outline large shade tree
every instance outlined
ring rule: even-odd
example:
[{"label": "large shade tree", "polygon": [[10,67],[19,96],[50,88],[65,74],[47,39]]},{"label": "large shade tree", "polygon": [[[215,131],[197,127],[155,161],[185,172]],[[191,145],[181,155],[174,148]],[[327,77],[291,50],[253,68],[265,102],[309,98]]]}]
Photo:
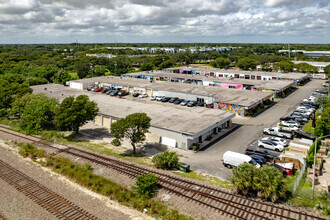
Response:
[{"label": "large shade tree", "polygon": [[151,118],[149,117],[144,113],[136,113],[129,115],[111,124],[111,132],[116,139],[120,140],[123,138],[127,138],[130,142],[133,148],[133,152],[135,155],[136,151],[136,144],[139,143],[143,142],[145,139],[145,133],[147,133],[150,126],[150,124]]},{"label": "large shade tree", "polygon": [[80,127],[96,117],[99,109],[97,105],[94,101],[90,101],[87,95],[81,95],[75,98],[72,96],[65,98],[58,107],[56,111],[55,122],[57,128],[62,131],[74,131],[78,133]]},{"label": "large shade tree", "polygon": [[24,96],[16,101],[13,106],[15,107],[14,112],[19,114],[21,119],[19,123],[20,128],[27,134],[36,133],[42,130],[52,128],[53,126],[53,121],[55,114],[55,110],[57,106],[58,102],[55,98],[50,98],[40,94],[38,95],[30,95]]}]

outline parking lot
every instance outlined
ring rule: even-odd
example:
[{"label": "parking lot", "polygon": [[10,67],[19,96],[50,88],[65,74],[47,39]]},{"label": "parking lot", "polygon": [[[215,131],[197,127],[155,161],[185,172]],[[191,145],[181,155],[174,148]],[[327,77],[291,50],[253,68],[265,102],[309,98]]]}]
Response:
[{"label": "parking lot", "polygon": [[178,152],[181,161],[190,165],[191,169],[218,177],[222,179],[229,180],[232,174],[231,170],[222,165],[221,161],[223,153],[229,150],[241,153],[244,153],[247,146],[256,144],[256,140],[263,136],[262,132],[263,128],[275,126],[281,117],[289,115],[302,100],[310,95],[312,92],[321,87],[324,81],[320,80],[314,80],[301,87],[293,93],[283,99],[274,100],[278,103],[255,117],[251,118],[235,117],[233,120],[234,123],[242,125],[242,126],[220,140],[204,151],[195,152],[172,149]]}]

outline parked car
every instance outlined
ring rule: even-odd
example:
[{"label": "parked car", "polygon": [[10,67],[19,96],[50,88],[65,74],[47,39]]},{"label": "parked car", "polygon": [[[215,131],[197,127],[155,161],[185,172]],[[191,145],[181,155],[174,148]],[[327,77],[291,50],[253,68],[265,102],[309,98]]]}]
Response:
[{"label": "parked car", "polygon": [[304,106],[299,106],[295,109],[299,110],[303,110],[305,111],[314,112],[315,110],[315,109],[310,107]]},{"label": "parked car", "polygon": [[282,129],[280,130],[288,131],[292,131],[290,132],[294,131],[298,131],[299,129],[300,128],[294,125],[287,125],[289,124],[285,125],[282,124],[282,127],[280,123],[279,123],[276,125]]},{"label": "parked car", "polygon": [[286,131],[281,130],[279,127],[273,127],[271,128],[264,128],[263,131],[264,134],[278,136],[276,137],[281,137],[285,138],[292,139],[293,135],[292,136],[292,132]]},{"label": "parked car", "polygon": [[304,101],[299,104],[301,105],[310,105],[315,107],[316,109],[317,107],[318,109],[319,105],[313,102],[307,102],[309,101],[305,102]]},{"label": "parked car", "polygon": [[296,121],[300,123],[304,123],[309,121],[308,120],[307,118],[304,118],[300,116],[294,115],[296,116],[289,116],[280,118],[280,121]]},{"label": "parked car", "polygon": [[168,97],[165,97],[160,101],[163,102],[167,102],[172,98]]},{"label": "parked car", "polygon": [[100,92],[104,89],[102,88],[98,88],[93,91],[95,92]]},{"label": "parked car", "polygon": [[110,87],[106,92],[107,96],[108,95],[112,92],[112,89]]},{"label": "parked car", "polygon": [[155,99],[158,101],[161,101],[165,96],[159,96]]},{"label": "parked car", "polygon": [[189,101],[187,104],[188,107],[192,107],[196,106],[197,102],[198,101]]},{"label": "parked car", "polygon": [[141,94],[136,92],[135,93],[134,92],[132,96],[135,97],[137,97]]},{"label": "parked car", "polygon": [[157,97],[158,96],[151,96],[150,100],[153,101],[155,101]]},{"label": "parked car", "polygon": [[112,91],[109,95],[111,96],[115,96],[120,92],[118,90],[116,90]]},{"label": "parked car", "polygon": [[284,126],[291,126],[300,127],[301,126],[299,122],[295,121],[281,121],[280,123]]},{"label": "parked car", "polygon": [[87,91],[92,91],[90,90],[94,87],[87,87]]},{"label": "parked car", "polygon": [[304,115],[310,117],[312,113],[307,111],[301,110],[296,110],[292,112],[295,113],[296,113]]},{"label": "parked car", "polygon": [[258,168],[261,166],[249,156],[239,153],[238,153],[231,151],[226,151],[223,155],[223,157],[222,161],[224,165],[225,166],[229,168],[236,167],[244,163],[248,163],[253,165],[257,167]]},{"label": "parked car", "polygon": [[99,88],[97,87],[91,87],[91,90],[89,91],[94,91]]},{"label": "parked car", "polygon": [[261,166],[266,163],[266,162],[265,158],[259,155],[248,155],[259,164],[261,165],[259,166]]},{"label": "parked car", "polygon": [[253,147],[247,147],[245,151],[245,154],[250,155],[257,155],[262,156],[268,161],[272,161],[274,159],[278,158],[278,155],[274,153],[272,153],[265,149]]},{"label": "parked car", "polygon": [[129,92],[125,91],[119,91],[117,95],[121,96],[125,96],[129,94]]},{"label": "parked car", "polygon": [[169,103],[173,103],[180,98],[176,97],[172,97],[169,101]]},{"label": "parked car", "polygon": [[141,98],[145,98],[149,96],[148,95],[144,93],[145,94],[141,94],[137,97]]},{"label": "parked car", "polygon": [[265,137],[260,140],[270,141],[273,142],[278,143],[283,146],[288,146],[288,142],[285,140],[281,138],[277,137]]},{"label": "parked car", "polygon": [[271,141],[263,140],[258,140],[258,147],[262,148],[266,148],[268,149],[277,151],[282,152],[284,150],[284,146],[281,145]]},{"label": "parked car", "polygon": [[182,106],[186,106],[188,104],[189,100],[185,100],[181,102],[180,105]]},{"label": "parked car", "polygon": [[105,93],[110,89],[107,88],[105,90],[104,88],[101,92],[101,93]]},{"label": "parked car", "polygon": [[177,100],[172,103],[177,105],[181,104],[180,103],[184,101],[184,99],[177,99]]},{"label": "parked car", "polygon": [[206,108],[214,108],[214,104],[212,103],[210,104],[206,104]]},{"label": "parked car", "polygon": [[204,107],[205,106],[205,102],[199,102],[195,105],[198,107]]},{"label": "parked car", "polygon": [[324,87],[329,87],[330,83],[330,80],[327,81],[322,84]]}]

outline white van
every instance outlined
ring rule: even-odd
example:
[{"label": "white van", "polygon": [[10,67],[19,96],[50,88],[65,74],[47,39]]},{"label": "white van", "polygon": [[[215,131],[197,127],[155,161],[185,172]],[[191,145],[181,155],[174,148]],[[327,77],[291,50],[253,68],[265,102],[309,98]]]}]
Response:
[{"label": "white van", "polygon": [[230,151],[226,151],[223,155],[223,162],[224,166],[227,166],[228,168],[237,167],[241,164],[246,163],[252,164],[258,168],[260,168],[260,165],[254,160],[249,156],[244,154],[234,152]]}]

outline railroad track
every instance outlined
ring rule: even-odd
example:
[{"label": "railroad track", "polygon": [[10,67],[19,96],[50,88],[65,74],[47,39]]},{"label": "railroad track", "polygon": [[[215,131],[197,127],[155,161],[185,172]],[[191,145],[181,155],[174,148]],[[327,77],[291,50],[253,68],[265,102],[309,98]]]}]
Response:
[{"label": "railroad track", "polygon": [[[198,203],[215,210],[226,216],[237,219],[287,219],[291,220],[302,219],[306,220],[313,219],[321,220],[326,219],[318,216],[270,203],[265,202],[255,199],[246,198],[242,196],[234,194],[218,188],[207,186],[172,175],[166,174],[153,169],[135,165],[105,156],[101,155],[74,147],[67,147],[64,149],[60,149],[59,152],[83,159],[85,161],[91,162],[100,166],[106,167],[128,176],[134,178],[143,173],[152,173],[156,175],[158,183],[163,189],[193,202]],[[55,148],[50,143],[45,146]],[[43,144],[41,140],[36,143]],[[14,134],[19,136],[21,135],[16,133]],[[0,131],[2,131],[1,125],[0,127]]]},{"label": "railroad track", "polygon": [[53,192],[33,179],[6,163],[0,160],[0,178],[2,179],[39,205],[54,215],[59,219],[84,219],[88,220],[97,218],[93,216],[86,211],[75,205],[61,196]]}]

